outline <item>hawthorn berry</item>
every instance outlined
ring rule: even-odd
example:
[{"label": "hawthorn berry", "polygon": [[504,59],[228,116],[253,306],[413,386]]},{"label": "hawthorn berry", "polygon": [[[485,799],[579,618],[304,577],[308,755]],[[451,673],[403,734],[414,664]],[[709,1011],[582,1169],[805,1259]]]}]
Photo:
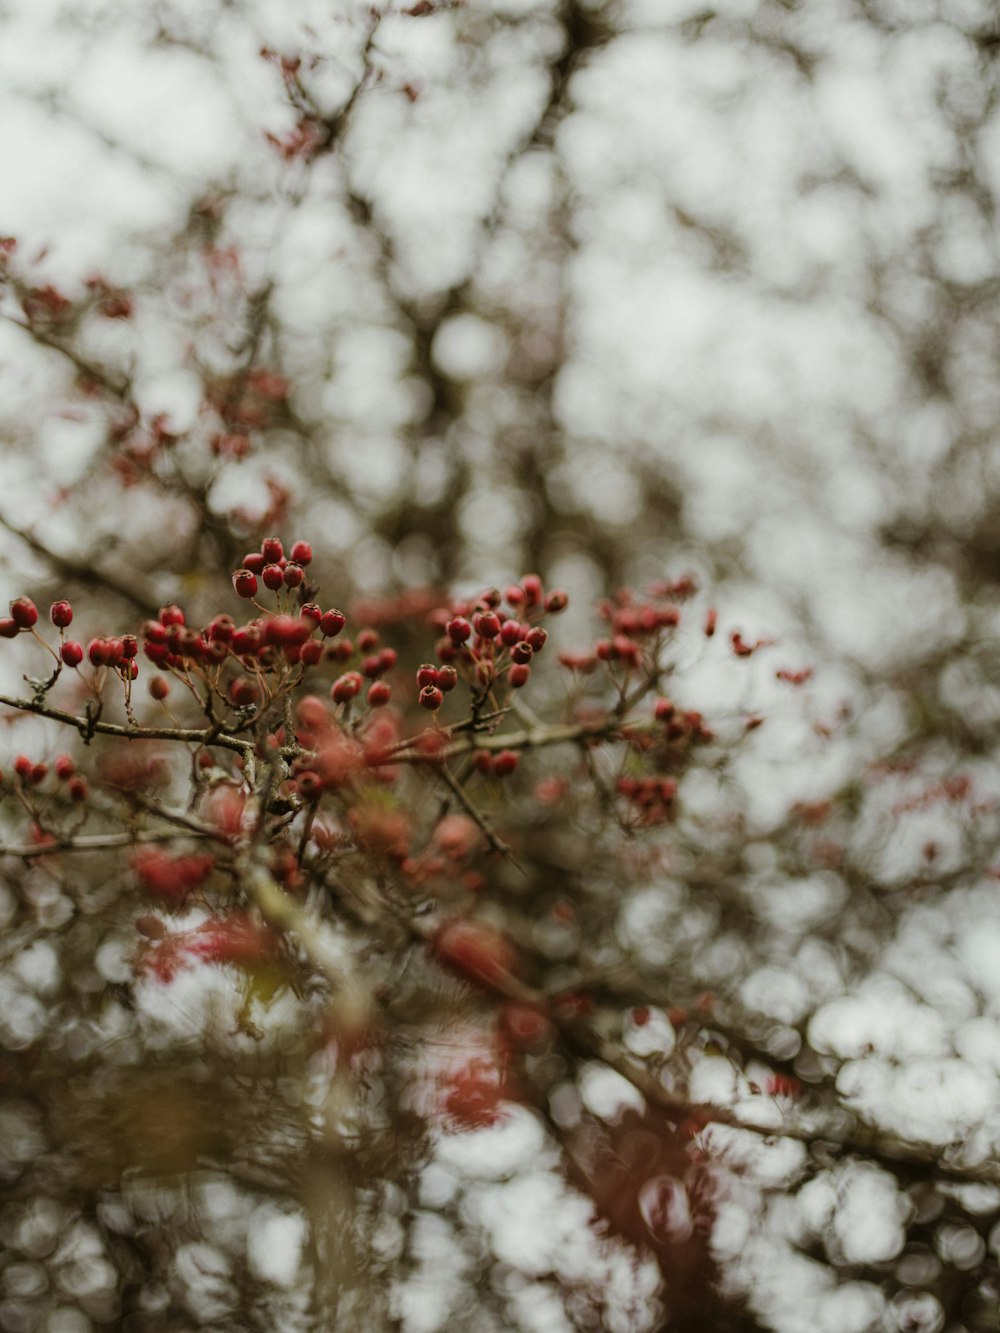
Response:
[{"label": "hawthorn berry", "polygon": [[30,780],[31,775],[34,767],[34,762],[27,756],[23,754],[18,754],[14,761],[14,772],[23,780]]},{"label": "hawthorn berry", "polygon": [[517,752],[505,749],[496,754],[493,761],[492,770],[496,776],[501,777],[507,776],[513,773],[519,764],[519,756]]},{"label": "hawthorn berry", "polygon": [[242,568],[249,571],[254,574],[258,575],[262,573],[265,563],[264,557],[258,552],[250,552],[243,557]]},{"label": "hawthorn berry", "polygon": [[271,563],[265,565],[262,571],[261,577],[265,586],[272,591],[276,591],[282,587],[284,582],[284,572],[279,564],[275,563]]},{"label": "hawthorn berry", "polygon": [[482,613],[474,618],[473,624],[476,631],[482,639],[492,639],[499,635],[501,628],[500,618],[492,611]]},{"label": "hawthorn berry", "polygon": [[358,633],[356,640],[356,644],[358,651],[365,653],[370,652],[376,648],[379,642],[379,636],[376,630],[369,628],[363,628]]},{"label": "hawthorn berry", "polygon": [[54,762],[54,770],[58,779],[62,781],[67,781],[76,772],[76,767],[72,758],[68,755],[64,754],[60,754]]},{"label": "hawthorn berry", "polygon": [[54,626],[58,628],[66,628],[73,620],[73,610],[71,604],[68,600],[60,600],[53,603],[50,608],[50,617]]},{"label": "hawthorn berry", "polygon": [[444,699],[443,693],[436,685],[428,684],[421,689],[418,698],[419,705],[429,711],[437,711],[443,705]]},{"label": "hawthorn berry", "polygon": [[540,577],[536,574],[529,574],[522,577],[521,584],[524,591],[526,601],[529,607],[537,605],[542,600],[543,586]]},{"label": "hawthorn berry", "polygon": [[37,607],[30,598],[23,596],[10,601],[10,615],[21,629],[30,629],[37,623],[38,617]]},{"label": "hawthorn berry", "polygon": [[323,646],[321,642],[313,640],[309,640],[301,645],[298,661],[306,665],[316,665],[322,660],[323,654]]},{"label": "hawthorn berry", "polygon": [[473,630],[469,621],[463,617],[458,616],[448,621],[446,628],[447,635],[454,644],[459,645],[463,644],[471,637]]},{"label": "hawthorn berry", "polygon": [[284,554],[282,542],[276,537],[269,537],[262,542],[261,549],[261,554],[266,564],[275,564],[283,558]]},{"label": "hawthorn berry", "polygon": [[367,703],[372,707],[384,706],[389,703],[392,693],[391,687],[387,682],[381,680],[373,682],[367,693]]},{"label": "hawthorn berry", "polygon": [[11,638],[17,637],[20,632],[20,627],[14,619],[10,617],[2,617],[0,620],[0,637]]},{"label": "hawthorn berry", "polygon": [[258,590],[258,583],[256,575],[248,569],[244,567],[234,573],[233,578],[233,587],[239,597],[247,599],[253,598]]},{"label": "hawthorn berry", "polygon": [[302,539],[294,543],[291,549],[289,557],[291,561],[300,566],[306,566],[313,560],[313,551],[311,545]]},{"label": "hawthorn berry", "polygon": [[165,700],[169,693],[169,684],[162,676],[156,675],[151,678],[148,684],[149,693],[154,700],[160,701]]},{"label": "hawthorn berry", "polygon": [[518,689],[527,684],[531,674],[531,666],[520,663],[516,663],[511,666],[509,674],[509,680],[512,688]]},{"label": "hawthorn berry", "polygon": [[322,614],[319,623],[320,629],[324,637],[333,637],[340,633],[346,623],[346,618],[340,610],[330,609]]},{"label": "hawthorn berry", "polygon": [[89,785],[85,777],[79,774],[76,774],[69,779],[67,786],[67,792],[71,800],[77,803],[80,803],[86,800],[89,794]]},{"label": "hawthorn berry", "polygon": [[526,665],[530,663],[534,655],[534,651],[530,644],[526,642],[520,642],[514,644],[511,650],[511,658],[514,663],[522,665]]},{"label": "hawthorn berry", "polygon": [[79,642],[68,640],[61,645],[60,652],[61,657],[64,664],[72,668],[78,667],[84,659],[84,650]]},{"label": "hawthorn berry", "polygon": [[455,688],[458,683],[458,674],[455,668],[449,665],[445,665],[437,668],[437,679],[436,683],[439,689],[443,692],[448,692]]},{"label": "hawthorn berry", "polygon": [[568,604],[569,598],[567,592],[561,589],[554,589],[544,598],[544,608],[547,613],[557,613],[565,609]]},{"label": "hawthorn berry", "polygon": [[525,638],[525,642],[531,647],[534,652],[540,652],[545,645],[548,637],[547,631],[543,628],[537,626],[529,630]]},{"label": "hawthorn berry", "polygon": [[344,703],[356,697],[362,687],[363,679],[358,672],[348,672],[337,679],[331,689],[331,697],[335,703]]},{"label": "hawthorn berry", "polygon": [[429,686],[437,686],[439,678],[439,668],[431,664],[425,663],[420,666],[416,673],[416,682],[419,689],[423,689]]},{"label": "hawthorn berry", "polygon": [[175,604],[170,604],[160,609],[158,615],[158,619],[164,626],[168,627],[172,625],[184,626],[186,623],[186,618],[182,608]]}]

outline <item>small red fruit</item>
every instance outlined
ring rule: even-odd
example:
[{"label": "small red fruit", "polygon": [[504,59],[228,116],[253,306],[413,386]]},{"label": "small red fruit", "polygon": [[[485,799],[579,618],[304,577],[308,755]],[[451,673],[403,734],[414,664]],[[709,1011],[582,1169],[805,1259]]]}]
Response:
[{"label": "small red fruit", "polygon": [[346,618],[342,612],[334,608],[323,613],[319,622],[320,630],[325,637],[333,637],[340,633],[346,623]]},{"label": "small red fruit", "polygon": [[519,764],[519,756],[517,752],[509,750],[501,750],[494,758],[492,769],[496,776],[501,777],[507,776],[513,773]]},{"label": "small red fruit", "polygon": [[448,622],[446,628],[447,633],[452,642],[458,645],[466,642],[472,635],[472,627],[469,621],[463,617],[455,617]]},{"label": "small red fruit", "polygon": [[418,699],[420,706],[430,711],[437,711],[443,704],[444,700],[444,696],[441,690],[435,685],[429,684],[421,689]]},{"label": "small red fruit", "polygon": [[440,962],[466,979],[492,989],[502,989],[517,968],[517,954],[511,941],[498,930],[480,922],[462,919],[454,919],[443,924],[432,938],[432,950]]},{"label": "small red fruit", "polygon": [[363,677],[358,672],[348,672],[337,679],[331,689],[331,697],[335,703],[344,703],[356,697],[360,691],[363,683]]},{"label": "small red fruit", "polygon": [[294,543],[290,552],[290,560],[295,563],[301,566],[306,566],[313,560],[313,551],[311,546],[307,541],[299,540]]},{"label": "small red fruit", "polygon": [[2,617],[0,620],[0,637],[9,638],[17,637],[20,632],[20,627],[14,619],[10,617]]},{"label": "small red fruit", "polygon": [[73,616],[73,610],[69,601],[65,600],[59,600],[52,604],[50,610],[50,617],[53,625],[59,628],[65,628],[72,622]]},{"label": "small red fruit", "polygon": [[262,542],[261,549],[261,554],[266,564],[272,564],[276,563],[282,559],[284,555],[282,542],[276,537],[269,537]]},{"label": "small red fruit", "polygon": [[275,563],[271,563],[265,565],[261,575],[262,581],[268,589],[275,591],[282,587],[284,582],[284,572],[279,564]]},{"label": "small red fruit", "polygon": [[492,639],[499,635],[501,628],[501,620],[494,612],[490,611],[481,614],[474,619],[474,626],[478,634],[485,639]]},{"label": "small red fruit", "polygon": [[516,663],[510,667],[509,676],[510,686],[515,689],[519,689],[526,685],[531,675],[531,667],[525,664]]},{"label": "small red fruit", "polygon": [[370,687],[367,693],[367,701],[370,707],[375,707],[384,706],[390,702],[392,691],[391,687],[387,682],[379,680],[373,683]]},{"label": "small red fruit", "polygon": [[165,699],[169,693],[169,684],[162,676],[156,675],[151,678],[148,685],[148,689],[151,696],[154,700],[161,701]]},{"label": "small red fruit", "polygon": [[83,660],[84,656],[84,651],[81,645],[75,641],[69,640],[61,645],[60,654],[64,663],[69,667],[74,668],[78,667]]},{"label": "small red fruit", "polygon": [[242,568],[233,574],[233,586],[238,596],[247,599],[253,598],[258,590],[258,583],[256,575],[247,568]]},{"label": "small red fruit", "polygon": [[75,771],[75,764],[71,757],[65,754],[60,754],[56,759],[54,763],[54,770],[58,779],[65,781],[74,775]]},{"label": "small red fruit", "polygon": [[10,602],[10,615],[21,629],[30,629],[37,623],[38,617],[37,608],[31,599],[22,596]]},{"label": "small red fruit", "polygon": [[423,689],[430,686],[437,686],[439,679],[439,668],[431,664],[424,663],[420,666],[416,673],[416,682],[419,689]]}]

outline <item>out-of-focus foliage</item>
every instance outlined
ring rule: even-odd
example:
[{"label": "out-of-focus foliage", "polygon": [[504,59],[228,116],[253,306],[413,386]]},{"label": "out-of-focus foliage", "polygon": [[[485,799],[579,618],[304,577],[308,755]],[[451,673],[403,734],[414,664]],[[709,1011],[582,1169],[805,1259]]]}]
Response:
[{"label": "out-of-focus foliage", "polygon": [[[586,989],[608,1039],[651,1067],[670,1092],[774,1124],[775,1141],[718,1125],[704,1133],[715,1272],[729,1312],[656,1258],[686,1235],[685,1204],[665,1185],[603,1230],[592,1218],[633,1152],[663,1154],[659,1181],[677,1177],[670,1143],[650,1147],[640,1098],[594,1051],[537,1072],[549,1100],[471,1129],[461,1117],[490,1099],[479,1007],[420,958],[386,977],[397,1036],[390,1063],[349,1084],[304,1033],[322,1000],[281,987],[250,996],[227,970],[134,980],[133,884],[115,864],[3,860],[0,995],[0,1326],[16,1330],[235,1328],[653,1329],[660,1326],[923,1330],[994,1328],[998,1303],[1000,956],[997,886],[998,276],[999,34],[994,6],[974,0],[684,4],[645,0],[391,5],[7,0],[0,60],[0,156],[7,163],[0,332],[0,504],[9,595],[73,596],[85,630],[128,629],[169,599],[213,615],[219,582],[269,530],[310,537],[325,594],[378,620],[377,596],[500,584],[531,568],[574,593],[559,647],[583,648],[590,600],[694,569],[713,594],[720,631],[706,642],[693,618],[677,650],[677,706],[719,716],[725,744],[760,716],[725,766],[706,761],[684,777],[678,822],[646,831],[631,853],[540,760],[552,797],[517,809],[529,884],[498,871],[498,913],[544,959],[550,984]],[[459,1090],[457,1132],[426,1135],[417,1055],[433,1036]],[[11,728],[10,750],[54,755],[66,739],[30,717]],[[738,657],[729,633],[778,641]],[[13,693],[28,663],[3,646]]]}]

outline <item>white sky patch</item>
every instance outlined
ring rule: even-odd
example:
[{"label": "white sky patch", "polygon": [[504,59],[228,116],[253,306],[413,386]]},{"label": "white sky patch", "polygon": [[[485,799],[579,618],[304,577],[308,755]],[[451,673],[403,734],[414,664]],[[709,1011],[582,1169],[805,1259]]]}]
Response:
[{"label": "white sky patch", "polygon": [[300,1215],[287,1212],[267,1204],[256,1209],[249,1220],[247,1234],[247,1259],[251,1270],[258,1279],[286,1287],[291,1286],[299,1273],[308,1229],[305,1219]]}]

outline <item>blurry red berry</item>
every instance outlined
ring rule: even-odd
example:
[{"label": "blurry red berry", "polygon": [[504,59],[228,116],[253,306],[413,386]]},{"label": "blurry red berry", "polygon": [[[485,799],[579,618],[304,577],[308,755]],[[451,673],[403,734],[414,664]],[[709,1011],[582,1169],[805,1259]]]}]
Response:
[{"label": "blurry red berry", "polygon": [[276,537],[269,537],[262,542],[261,549],[261,554],[266,564],[276,563],[283,558],[284,554],[282,542]]},{"label": "blurry red berry", "polygon": [[244,556],[242,564],[243,568],[255,574],[259,575],[262,571],[266,562],[263,556],[258,552],[250,552]]},{"label": "blurry red berry", "polygon": [[474,618],[473,624],[477,633],[484,639],[494,639],[501,631],[501,620],[493,611],[487,611]]},{"label": "blurry red berry", "polygon": [[494,757],[493,772],[499,777],[507,776],[515,771],[519,762],[519,756],[516,751],[502,750]]},{"label": "blurry red berry", "polygon": [[35,763],[26,755],[20,754],[15,757],[13,768],[16,774],[23,780],[29,780]]},{"label": "blurry red berry", "polygon": [[569,598],[567,592],[561,589],[555,589],[548,594],[544,600],[544,608],[546,612],[555,613],[562,611],[568,604]]},{"label": "blurry red berry", "polygon": [[161,701],[165,699],[169,693],[169,684],[162,676],[156,675],[151,678],[148,684],[148,689],[151,696],[154,700]]},{"label": "blurry red berry", "polygon": [[463,617],[456,617],[447,622],[446,631],[453,643],[458,644],[465,643],[472,635],[472,627],[469,621]]},{"label": "blurry red berry", "polygon": [[294,562],[290,562],[285,566],[283,577],[284,583],[287,588],[291,589],[299,586],[303,583],[305,575],[302,566]]},{"label": "blurry red berry", "polygon": [[73,616],[73,610],[69,601],[65,600],[59,600],[52,604],[50,610],[50,617],[53,625],[59,628],[65,628],[72,622]]},{"label": "blurry red berry", "polygon": [[429,686],[436,686],[439,678],[439,668],[431,664],[425,663],[420,666],[416,673],[416,682],[419,690]]},{"label": "blurry red berry", "polygon": [[20,627],[14,619],[10,617],[0,617],[0,637],[11,638],[17,637],[20,632]]},{"label": "blurry red berry", "polygon": [[524,590],[528,606],[537,605],[542,599],[543,586],[540,577],[536,574],[528,574],[522,578],[521,585]]},{"label": "blurry red berry", "polygon": [[68,780],[67,789],[68,794],[73,801],[79,803],[85,801],[89,794],[89,786],[86,778],[81,775],[77,774]]},{"label": "blurry red berry", "polygon": [[76,767],[72,758],[68,755],[64,754],[60,754],[56,759],[54,763],[54,770],[56,775],[59,780],[64,781],[68,780],[76,772]]},{"label": "blurry red berry", "polygon": [[546,629],[539,627],[533,627],[525,637],[525,641],[536,653],[542,650],[547,640],[548,635]]},{"label": "blurry red berry", "polygon": [[379,680],[373,683],[370,687],[367,693],[367,701],[370,706],[375,707],[383,706],[389,703],[391,698],[392,692],[391,686],[387,682]]},{"label": "blurry red berry", "polygon": [[337,679],[331,689],[331,697],[336,704],[346,702],[357,696],[363,684],[363,679],[358,672],[348,672]]},{"label": "blurry red berry", "polygon": [[313,551],[311,545],[302,539],[294,543],[290,552],[290,560],[301,566],[306,566],[313,560]]},{"label": "blurry red berry", "polygon": [[284,580],[284,572],[278,563],[270,563],[265,565],[261,574],[261,578],[265,586],[270,590],[275,591],[283,586]]},{"label": "blurry red berry", "polygon": [[69,640],[61,645],[60,652],[63,662],[68,666],[72,668],[78,667],[83,660],[84,656],[84,652],[82,646],[76,641]]},{"label": "blurry red berry", "polygon": [[531,667],[525,664],[516,663],[511,666],[509,673],[509,680],[512,687],[516,689],[524,686],[530,678],[531,674]]},{"label": "blurry red berry", "polygon": [[160,609],[158,616],[159,621],[165,626],[176,625],[183,626],[186,622],[185,614],[181,608],[175,604],[170,604]]}]

